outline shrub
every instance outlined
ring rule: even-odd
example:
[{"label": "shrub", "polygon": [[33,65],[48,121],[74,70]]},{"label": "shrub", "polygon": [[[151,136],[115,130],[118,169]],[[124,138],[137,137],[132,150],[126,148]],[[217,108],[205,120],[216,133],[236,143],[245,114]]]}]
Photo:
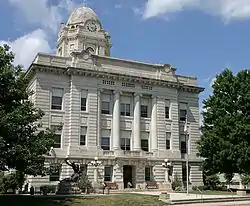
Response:
[{"label": "shrub", "polygon": [[56,185],[44,185],[40,186],[40,191],[44,194],[51,193],[55,193],[56,191]]},{"label": "shrub", "polygon": [[25,180],[25,177],[23,173],[17,171],[6,175],[1,175],[0,182],[0,189],[2,193],[6,193],[9,191],[7,190],[12,190],[12,191],[14,194],[17,189],[21,189]]},{"label": "shrub", "polygon": [[175,173],[174,178],[172,184],[172,189],[175,190],[179,188],[182,188],[182,182],[179,177],[177,173]]},{"label": "shrub", "polygon": [[217,174],[212,174],[214,175],[207,175],[205,178],[205,183],[206,189],[211,190],[217,190],[219,185],[220,185],[220,183],[219,178]]},{"label": "shrub", "polygon": [[81,176],[78,184],[79,188],[84,192],[85,191],[88,193],[93,191],[93,187],[91,183],[88,179],[87,173],[88,172],[84,171]]}]

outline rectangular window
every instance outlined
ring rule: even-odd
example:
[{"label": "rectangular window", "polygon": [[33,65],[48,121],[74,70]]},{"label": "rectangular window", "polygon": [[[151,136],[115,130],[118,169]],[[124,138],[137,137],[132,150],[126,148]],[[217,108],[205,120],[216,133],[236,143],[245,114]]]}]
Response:
[{"label": "rectangular window", "polygon": [[52,88],[52,96],[51,105],[51,109],[58,110],[62,110],[62,106],[63,94],[63,89],[61,88]]},{"label": "rectangular window", "polygon": [[125,151],[130,151],[130,138],[121,138],[121,149]]},{"label": "rectangular window", "polygon": [[141,149],[144,151],[148,152],[149,151],[148,140],[149,139],[141,139]]},{"label": "rectangular window", "polygon": [[169,107],[165,107],[165,118],[168,119],[169,119]]},{"label": "rectangular window", "polygon": [[82,90],[81,93],[81,111],[87,111],[87,90]]},{"label": "rectangular window", "polygon": [[120,114],[123,116],[130,116],[130,104],[122,103],[120,105],[120,112],[121,110]]},{"label": "rectangular window", "polygon": [[187,148],[186,135],[181,134],[180,137],[180,149],[182,154],[186,154],[187,152]]},{"label": "rectangular window", "polygon": [[101,137],[101,148],[104,150],[110,150],[110,137]]},{"label": "rectangular window", "polygon": [[152,181],[152,167],[145,167],[145,181]]},{"label": "rectangular window", "polygon": [[55,148],[61,148],[61,140],[62,128],[59,126],[53,125],[52,124],[51,129],[54,133],[55,140],[54,147]]},{"label": "rectangular window", "polygon": [[141,117],[143,117],[147,118],[148,116],[148,106],[146,105],[141,105]]},{"label": "rectangular window", "polygon": [[109,152],[110,148],[110,140],[111,132],[112,131],[103,129],[102,131],[101,129],[101,148],[104,150],[108,150]]},{"label": "rectangular window", "polygon": [[172,133],[168,132],[166,134],[166,149],[169,150],[170,148],[170,146],[171,134]]},{"label": "rectangular window", "polygon": [[102,110],[101,109],[102,114],[110,114],[110,102],[102,102],[101,106]]},{"label": "rectangular window", "polygon": [[187,114],[187,110],[181,109],[180,110],[180,121],[186,121]]},{"label": "rectangular window", "polygon": [[49,181],[59,181],[60,177],[60,167],[57,165],[52,165],[51,164],[50,169]]},{"label": "rectangular window", "polygon": [[80,144],[81,146],[85,146],[86,145],[86,141],[87,127],[81,127],[80,130]]},{"label": "rectangular window", "polygon": [[111,166],[105,166],[104,171],[104,181],[110,181],[111,183],[112,179],[113,167]]}]

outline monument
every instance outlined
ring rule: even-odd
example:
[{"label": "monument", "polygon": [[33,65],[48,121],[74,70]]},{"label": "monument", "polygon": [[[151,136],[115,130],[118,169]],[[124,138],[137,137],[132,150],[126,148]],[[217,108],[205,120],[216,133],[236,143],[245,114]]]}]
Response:
[{"label": "monument", "polygon": [[172,170],[173,168],[171,162],[167,159],[166,158],[162,164],[163,167],[166,168],[165,175],[165,180],[163,184],[163,188],[167,190],[168,191],[172,191],[172,180],[171,182]]},{"label": "monument", "polygon": [[68,165],[72,168],[74,173],[72,174],[70,178],[66,178],[60,181],[60,182],[58,185],[58,187],[57,194],[61,195],[70,194],[81,194],[81,188],[80,190],[78,183],[79,185],[79,180],[81,176],[81,172],[79,164],[78,164],[74,162],[70,162],[67,157],[64,161]]}]

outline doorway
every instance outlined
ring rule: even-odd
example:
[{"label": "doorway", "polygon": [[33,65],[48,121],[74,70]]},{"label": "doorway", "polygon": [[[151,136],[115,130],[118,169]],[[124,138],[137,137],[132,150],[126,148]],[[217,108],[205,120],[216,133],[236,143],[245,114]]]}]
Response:
[{"label": "doorway", "polygon": [[[124,165],[123,168],[123,177],[124,189],[127,188],[131,187],[132,188],[134,187],[133,180],[133,167],[130,165]],[[131,183],[131,185],[130,187],[128,183]]]}]

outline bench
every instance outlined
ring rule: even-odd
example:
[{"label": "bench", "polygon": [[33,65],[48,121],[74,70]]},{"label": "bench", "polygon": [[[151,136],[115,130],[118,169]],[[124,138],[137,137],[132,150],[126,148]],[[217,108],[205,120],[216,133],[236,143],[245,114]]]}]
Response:
[{"label": "bench", "polygon": [[158,185],[157,182],[153,181],[149,181],[151,182],[146,182],[146,187],[144,188],[149,189],[158,189]]},{"label": "bench", "polygon": [[117,190],[118,189],[118,185],[114,182],[105,182],[106,184],[106,188],[110,189],[111,190]]}]

